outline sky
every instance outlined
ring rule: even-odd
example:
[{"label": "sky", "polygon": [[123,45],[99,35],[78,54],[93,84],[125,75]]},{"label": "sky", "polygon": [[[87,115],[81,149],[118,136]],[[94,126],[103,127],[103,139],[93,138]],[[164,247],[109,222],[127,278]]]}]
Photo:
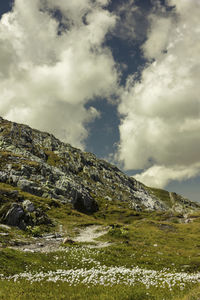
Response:
[{"label": "sky", "polygon": [[66,0],[2,0],[0,4],[0,115],[9,120],[27,124],[32,127],[52,133],[63,141],[83,150],[91,152],[117,165],[125,172],[147,185],[165,189],[179,193],[195,201],[200,201],[200,137],[200,20],[200,0]]}]

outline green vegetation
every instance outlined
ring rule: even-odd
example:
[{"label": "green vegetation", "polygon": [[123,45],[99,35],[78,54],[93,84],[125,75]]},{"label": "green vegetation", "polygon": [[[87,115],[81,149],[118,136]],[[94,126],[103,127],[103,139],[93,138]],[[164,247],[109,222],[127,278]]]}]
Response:
[{"label": "green vegetation", "polygon": [[[185,218],[182,213],[174,213],[173,211],[159,212],[136,211],[130,208],[128,201],[110,200],[115,198],[115,192],[121,189],[117,184],[113,184],[114,189],[106,191],[108,199],[104,198],[102,194],[89,193],[98,203],[100,210],[92,214],[84,214],[73,209],[72,205],[53,199],[35,196],[25,192],[8,182],[0,184],[0,223],[13,202],[21,202],[28,199],[33,203],[35,207],[43,211],[52,221],[51,225],[28,226],[26,231],[22,231],[17,228],[0,227],[0,299],[21,299],[69,299],[106,300],[131,299],[135,300],[152,299],[197,300],[200,296],[200,288],[197,284],[197,280],[184,282],[177,280],[174,284],[162,285],[163,281],[156,278],[165,271],[166,275],[172,273],[172,277],[176,278],[176,274],[185,272],[187,276],[192,275],[200,271],[200,211],[193,213],[187,217],[191,222],[185,223]],[[44,233],[59,233],[61,227],[64,234],[72,243],[63,244],[61,239],[60,244],[65,249],[61,251],[54,251],[49,253],[21,251],[9,248],[34,242],[35,238],[39,240]],[[0,166],[11,163],[14,170],[19,170],[22,164],[33,168],[33,174],[40,167],[39,163],[25,159],[19,155],[0,151]],[[73,242],[80,229],[86,228],[91,225],[97,225],[107,228],[107,233],[99,237],[97,244],[93,242]],[[149,188],[149,192],[159,198],[169,207],[173,207],[173,200],[169,192],[159,189]],[[47,157],[47,163],[52,166],[58,166],[65,162],[65,158],[62,158],[54,152],[43,149]],[[88,173],[80,169],[77,174],[91,185],[95,184],[95,179]],[[97,248],[98,243],[107,243],[107,247]],[[137,277],[126,275],[133,271],[137,273]],[[129,198],[125,191],[122,197]],[[149,276],[155,272],[155,279]],[[135,282],[131,283],[131,276],[134,277]],[[78,160],[80,154],[74,152]],[[74,157],[69,152],[69,160]],[[144,275],[150,269],[150,274]],[[107,276],[104,283],[104,276]],[[74,274],[72,278],[70,274]]]},{"label": "green vegetation", "polygon": [[[65,246],[67,251],[62,251],[47,253],[26,253],[6,248],[2,249],[0,255],[0,273],[8,276],[28,271],[34,274],[42,272],[55,272],[59,269],[64,270],[78,270],[82,268],[89,270],[98,266],[109,268],[121,267],[131,269],[137,267],[143,269],[159,271],[167,268],[169,272],[186,272],[190,274],[200,271],[200,213],[192,214],[193,222],[187,224],[182,223],[183,217],[179,214],[156,212],[137,212],[129,209],[125,204],[113,203],[104,210],[102,215],[100,211],[92,215],[83,214],[72,209],[70,205],[58,203],[48,199],[42,199],[44,208],[48,204],[47,214],[54,219],[56,227],[50,229],[54,231],[58,230],[58,226],[62,224],[64,230],[71,239],[76,233],[75,228],[82,228],[94,224],[104,225],[109,228],[107,234],[99,238],[100,241],[106,241],[112,243],[108,247],[96,249],[89,249],[87,244],[77,243]],[[198,299],[199,287],[194,283],[187,283],[182,290],[177,284],[171,288],[154,286],[146,287],[143,283],[137,282],[133,285],[115,284],[109,286],[79,284],[70,286],[70,284],[60,280],[56,282],[49,282],[44,279],[39,282],[31,282],[27,280],[20,279],[15,282],[11,280],[0,280],[0,299],[67,299],[97,299],[101,300],[108,299],[168,299],[181,300]],[[0,232],[8,233],[9,236],[4,237],[4,247],[13,241],[19,240],[24,241],[29,235],[17,229],[9,230],[1,228]],[[39,228],[33,228],[30,234],[34,235]],[[31,199],[37,204],[40,199],[36,197]],[[4,189],[9,189],[9,185],[4,185]]]},{"label": "green vegetation", "polygon": [[160,199],[166,204],[167,204],[168,207],[172,207],[172,205],[169,192],[165,190],[156,188],[149,188],[150,192],[154,195]]},{"label": "green vegetation", "polygon": [[63,163],[61,158],[52,151],[46,150],[45,149],[45,153],[47,156],[47,163],[52,166],[57,166],[61,164],[62,163]]},{"label": "green vegetation", "polygon": [[82,299],[92,300],[159,300],[164,299],[169,300],[173,299],[180,300],[195,300],[200,299],[196,297],[194,298],[184,298],[184,292],[178,291],[179,297],[181,298],[176,298],[178,288],[171,292],[167,289],[152,288],[146,289],[142,284],[134,286],[119,285],[115,285],[111,288],[102,286],[88,287],[81,285],[74,287],[61,282],[57,284],[56,283],[48,282],[33,283],[31,284],[24,281],[17,282],[15,283],[7,281],[8,282],[0,282],[0,299],[3,300],[25,300],[29,299],[32,300],[39,299],[44,300],[48,299],[53,300],[84,300]]},{"label": "green vegetation", "polygon": [[[3,120],[1,125],[0,169],[6,172],[1,175],[0,192],[0,300],[52,299],[97,300],[143,300],[147,299],[164,300],[195,300],[200,299],[200,207],[178,195],[161,189],[147,187],[124,175],[117,168],[102,160],[98,160],[93,154],[83,152],[59,141],[51,135],[34,130],[24,125],[16,124]],[[83,213],[76,210],[68,202],[76,202],[78,200],[85,202],[94,200],[98,203],[99,211],[87,209],[88,213]],[[14,224],[27,229],[23,231],[15,227],[5,226],[7,211],[12,214],[14,209],[21,209],[22,213]],[[167,211],[144,211],[155,200],[161,210],[166,207]],[[85,239],[86,233],[93,234],[92,228],[96,230],[96,239]],[[34,208],[28,209],[28,203]],[[82,238],[77,238],[82,231]],[[22,191],[18,186],[29,192]]]},{"label": "green vegetation", "polygon": [[198,286],[194,288],[188,291],[188,292],[185,296],[176,298],[176,300],[199,300],[200,298],[200,285],[196,285]]},{"label": "green vegetation", "polygon": [[28,233],[32,234],[34,237],[38,237],[42,235],[42,231],[40,226],[36,226],[30,227],[32,226],[27,226],[27,229]]}]

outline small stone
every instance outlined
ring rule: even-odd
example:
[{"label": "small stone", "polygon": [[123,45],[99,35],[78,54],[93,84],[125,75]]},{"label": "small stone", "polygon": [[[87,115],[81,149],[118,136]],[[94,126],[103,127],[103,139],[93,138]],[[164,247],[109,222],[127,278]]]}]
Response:
[{"label": "small stone", "polygon": [[44,247],[44,244],[42,243],[37,243],[37,246],[42,247]]},{"label": "small stone", "polygon": [[4,224],[0,224],[0,228],[7,230],[11,230],[11,227]]},{"label": "small stone", "polygon": [[76,242],[72,240],[73,239],[68,238],[64,238],[63,240],[63,244],[73,244]]},{"label": "small stone", "polygon": [[6,233],[0,233],[0,236],[8,236],[10,234]]},{"label": "small stone", "polygon": [[23,201],[22,205],[24,209],[28,212],[32,212],[35,211],[35,207],[33,203],[29,200],[24,200],[26,201]]}]

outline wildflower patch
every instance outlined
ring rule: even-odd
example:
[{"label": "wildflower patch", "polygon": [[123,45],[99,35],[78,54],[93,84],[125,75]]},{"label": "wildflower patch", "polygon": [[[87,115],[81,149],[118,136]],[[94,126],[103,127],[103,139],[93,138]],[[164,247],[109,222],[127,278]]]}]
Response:
[{"label": "wildflower patch", "polygon": [[0,273],[0,280],[12,280],[15,282],[21,280],[27,280],[31,282],[39,282],[43,281],[52,282],[65,282],[72,286],[83,284],[90,286],[100,285],[107,286],[111,286],[121,284],[133,286],[136,284],[143,284],[147,289],[153,286],[163,288],[169,288],[170,290],[176,286],[179,286],[180,289],[184,289],[185,285],[188,283],[194,283],[200,282],[200,273],[195,273],[189,274],[184,272],[174,273],[167,270],[159,271],[152,270],[142,269],[138,267],[131,268],[119,267],[112,267],[102,266],[98,265],[97,267],[93,267],[89,269],[83,268],[77,268],[65,270],[66,269],[59,269],[55,271],[41,272],[36,273],[26,272],[21,273],[10,276],[6,276]]}]

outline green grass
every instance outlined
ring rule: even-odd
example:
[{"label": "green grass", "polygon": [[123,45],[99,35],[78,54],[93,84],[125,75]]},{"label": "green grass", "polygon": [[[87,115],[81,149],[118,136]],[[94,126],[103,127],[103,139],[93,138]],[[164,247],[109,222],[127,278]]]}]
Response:
[{"label": "green grass", "polygon": [[[200,269],[200,214],[196,212],[192,223],[186,224],[178,224],[183,219],[181,215],[168,212],[137,212],[129,209],[127,203],[112,202],[101,210],[92,215],[87,215],[72,209],[72,206],[68,204],[62,204],[54,200],[34,196],[21,191],[17,188],[10,185],[0,183],[1,190],[18,190],[20,196],[30,200],[38,207],[42,208],[54,222],[54,227],[41,228],[44,231],[50,231],[54,232],[59,230],[59,225],[62,224],[64,233],[72,239],[75,233],[73,228],[84,227],[88,225],[97,224],[110,227],[109,233],[100,239],[111,242],[116,245],[112,247],[112,251],[108,248],[102,250],[106,259],[112,261],[112,257],[118,256],[118,261],[120,265],[125,263],[128,256],[130,261],[130,255],[134,255],[133,263],[143,267],[147,266],[151,268],[161,269],[166,266],[180,270],[185,269],[192,272]],[[26,238],[28,234],[13,228],[7,237],[0,236],[0,242],[5,246],[10,244],[13,240]],[[125,253],[121,256],[120,251]],[[111,252],[109,256],[106,251]],[[119,258],[123,261],[120,264]]]},{"label": "green grass", "polygon": [[64,163],[61,157],[60,157],[53,152],[54,151],[45,150],[45,154],[47,155],[47,163],[52,166],[56,166],[54,167],[61,165],[63,163]]},{"label": "green grass", "polygon": [[187,292],[185,296],[181,297],[180,296],[175,299],[178,300],[199,300],[200,298],[200,284],[198,285],[195,287],[194,287]]},{"label": "green grass", "polygon": [[[110,247],[99,249],[99,253],[98,260],[108,266],[120,266],[124,265],[128,267],[132,265],[142,267],[146,267],[157,270],[167,267],[172,270],[193,272],[200,271],[200,218],[196,218],[193,223],[185,224],[172,224],[169,222],[162,222],[153,220],[153,214],[148,217],[134,220],[134,216],[131,224],[119,224],[110,226],[110,230],[107,234],[100,238],[103,241],[108,241],[114,244]],[[109,221],[108,223],[102,220],[95,223],[96,219],[91,216],[81,214],[78,216],[72,212],[68,216],[66,212],[65,223],[61,217],[63,224],[63,229],[67,231],[67,235],[73,239],[74,231],[74,227],[83,227],[94,224],[100,224],[109,226]],[[13,261],[19,262],[21,256],[23,260],[23,254],[19,253],[19,258],[17,258],[15,252],[8,252],[11,250],[2,250],[10,253],[7,260],[4,251],[4,264],[2,264],[0,259],[0,272],[4,265],[10,264],[12,255],[13,255]],[[21,231],[16,229],[9,234],[9,241],[19,236]],[[36,257],[40,254],[26,254],[25,258],[32,255]],[[80,245],[76,243],[72,248],[76,248]],[[44,262],[42,258],[41,261],[39,259],[39,265]],[[14,270],[17,271],[17,264]],[[22,235],[21,239],[26,237]]]},{"label": "green grass", "polygon": [[173,291],[169,291],[169,289],[164,289],[154,288],[146,289],[142,284],[134,286],[115,285],[111,287],[99,286],[91,287],[87,287],[83,285],[79,285],[75,287],[66,284],[61,282],[59,283],[50,283],[46,282],[36,283],[32,283],[32,284],[22,281],[16,283],[10,282],[0,282],[0,299],[3,300],[28,300],[26,299],[35,300],[37,299],[44,300],[48,299],[53,300],[110,300],[159,300],[163,299],[167,300],[176,299],[176,297],[181,297],[178,299],[183,299],[185,292],[181,292],[180,290],[176,289]]},{"label": "green grass", "polygon": [[[0,274],[11,275],[27,271],[35,273],[42,271],[46,272],[61,269],[90,268],[95,267],[97,263],[109,267],[118,267],[122,266],[128,268],[137,267],[159,271],[167,268],[173,272],[184,272],[191,273],[200,271],[200,212],[191,213],[192,223],[184,224],[182,215],[169,212],[138,212],[128,208],[128,203],[116,201],[109,202],[102,198],[96,199],[99,203],[100,211],[93,214],[84,214],[73,209],[71,204],[63,204],[55,200],[39,197],[23,192],[18,188],[8,184],[0,183],[0,190],[6,192],[17,190],[21,199],[30,199],[38,207],[44,210],[47,215],[52,219],[55,226],[42,228],[43,231],[56,232],[61,224],[65,235],[72,239],[77,234],[75,230],[96,224],[109,227],[108,233],[98,239],[112,244],[108,247],[96,250],[86,248],[89,243],[77,243],[65,246],[67,251],[51,253],[25,253],[6,248],[17,240],[24,241],[31,238],[31,234],[22,231],[16,228],[8,229],[0,228],[0,242],[5,248],[0,248]],[[85,285],[71,286],[67,283],[59,282],[55,283],[44,281],[39,283],[20,280],[16,282],[6,280],[0,282],[0,299],[80,299],[94,300],[117,299],[152,299],[197,300],[200,293],[200,288],[196,285],[188,285],[182,292],[177,286],[172,289],[151,287],[147,289],[144,285],[138,283],[134,286],[114,285],[110,287],[97,285],[89,288]],[[15,200],[8,197],[5,192],[1,199],[1,210]],[[169,201],[167,192],[161,190],[153,189],[165,202]],[[9,233],[6,237],[1,233]]]},{"label": "green grass", "polygon": [[[148,216],[135,219],[134,216],[131,224],[117,224],[111,227],[110,231],[102,239],[114,243],[109,247],[97,250],[93,249],[85,251],[81,244],[77,244],[69,246],[67,252],[59,252],[46,254],[38,253],[24,253],[8,249],[1,250],[0,257],[0,272],[8,275],[15,274],[28,270],[32,272],[51,271],[59,269],[84,268],[93,268],[96,264],[93,260],[108,267],[117,266],[122,266],[130,268],[133,266],[156,270],[161,270],[167,267],[171,271],[182,271],[193,272],[200,271],[200,237],[199,239],[200,218],[196,217],[194,222],[189,224],[169,224],[171,222],[155,220],[153,213]],[[193,285],[188,286],[182,291],[176,287],[172,289],[151,287],[148,289],[143,285],[129,286],[115,285],[111,287],[96,286],[88,288],[86,285],[70,286],[64,282],[51,283],[44,281],[39,283],[24,281],[15,282],[7,281],[0,281],[0,299],[67,299],[97,299],[101,300],[108,299],[183,299],[187,300],[192,299],[196,300],[193,290],[200,291]],[[72,213],[67,216],[69,224],[73,227],[75,219],[80,220],[78,224],[82,227],[91,224],[92,217],[81,214],[78,216]],[[84,263],[83,258],[90,259],[90,262]]]},{"label": "green grass", "polygon": [[162,200],[168,207],[172,207],[172,205],[170,197],[169,192],[165,190],[156,188],[149,188],[150,192],[158,198]]}]

